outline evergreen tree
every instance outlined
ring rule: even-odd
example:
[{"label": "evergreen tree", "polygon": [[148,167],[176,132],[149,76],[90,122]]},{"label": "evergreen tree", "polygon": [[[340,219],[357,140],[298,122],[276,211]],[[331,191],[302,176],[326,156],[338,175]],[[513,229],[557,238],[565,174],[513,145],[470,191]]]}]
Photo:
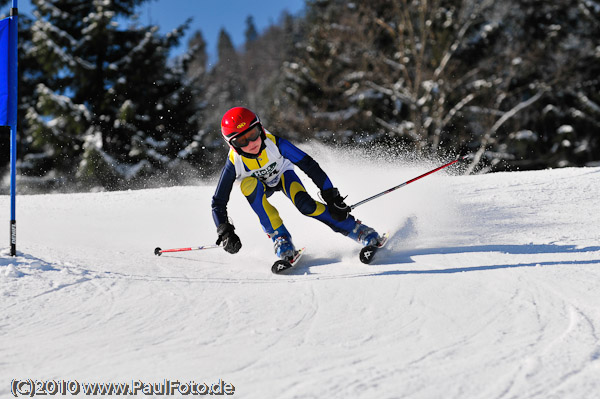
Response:
[{"label": "evergreen tree", "polygon": [[221,166],[222,140],[208,120],[212,117],[214,122],[214,114],[208,104],[214,103],[207,93],[212,75],[209,70],[208,59],[206,44],[201,31],[196,31],[188,43],[187,51],[182,58],[182,65],[185,71],[185,80],[192,89],[192,97],[197,110],[193,118],[194,123],[199,129],[193,141],[182,154],[186,160],[197,168],[196,174],[202,177],[211,177]]},{"label": "evergreen tree", "polygon": [[206,95],[207,101],[207,116],[206,121],[213,138],[220,137],[220,121],[223,114],[230,108],[234,106],[241,106],[246,105],[247,97],[247,89],[242,74],[242,69],[240,61],[240,57],[233,44],[229,35],[225,29],[221,29],[219,35],[217,46],[217,50],[218,60],[215,66],[209,73]]},{"label": "evergreen tree", "polygon": [[[301,38],[293,44],[293,53],[285,64],[286,88],[285,94],[290,98],[286,101],[296,104],[296,116],[288,118],[288,126],[307,138],[316,137],[334,140],[347,129],[360,129],[361,120],[367,120],[362,116],[358,115],[357,108],[353,106],[345,93],[351,87],[340,80],[346,75],[357,71],[356,80],[360,79],[362,72],[357,72],[363,69],[361,52],[366,52],[365,57],[369,54],[369,42],[360,43],[360,38],[356,36],[363,28],[355,21],[348,20],[349,7],[355,7],[355,2],[350,3],[340,0],[312,0],[306,2],[306,16],[303,24],[304,32]],[[350,51],[345,54],[345,48]]]},{"label": "evergreen tree", "polygon": [[192,36],[188,43],[188,48],[185,57],[187,61],[186,72],[187,70],[186,78],[191,81],[203,85],[207,71],[208,56],[206,49],[206,41],[205,41],[201,31],[196,31]]},{"label": "evergreen tree", "polygon": [[218,61],[214,70],[220,72],[215,76],[219,77],[217,84],[218,90],[220,91],[222,100],[227,102],[234,101],[243,102],[246,94],[246,88],[242,76],[242,70],[239,55],[234,46],[228,33],[222,28],[219,35],[217,46],[218,50]]},{"label": "evergreen tree", "polygon": [[257,39],[259,35],[255,25],[254,20],[252,16],[248,16],[246,19],[245,39],[246,45],[250,44],[251,43]]},{"label": "evergreen tree", "polygon": [[290,129],[289,120],[296,117],[296,104],[289,102],[285,95],[287,88],[284,65],[291,59],[294,52],[294,46],[301,24],[299,20],[286,13],[282,13],[280,24],[268,27],[264,33],[251,42],[246,43],[246,50],[242,57],[244,67],[242,71],[244,75],[247,89],[248,105],[251,109],[256,110],[267,125],[272,129],[289,137],[296,136],[294,130]]},{"label": "evergreen tree", "polygon": [[132,16],[136,6],[146,0],[116,0],[109,2],[98,0],[87,2],[68,0],[34,0],[37,19],[33,25],[33,52],[42,65],[47,79],[37,86],[37,100],[26,116],[33,128],[34,142],[53,162],[53,169],[45,172],[59,174],[84,186],[99,185],[110,189],[126,187],[128,183],[159,172],[163,172],[178,164],[177,155],[192,142],[197,128],[191,121],[195,112],[190,90],[182,84],[184,70],[167,64],[169,49],[177,45],[187,26],[183,25],[169,35],[159,36],[157,27],[145,27],[131,26],[126,29],[120,29],[116,19]]}]

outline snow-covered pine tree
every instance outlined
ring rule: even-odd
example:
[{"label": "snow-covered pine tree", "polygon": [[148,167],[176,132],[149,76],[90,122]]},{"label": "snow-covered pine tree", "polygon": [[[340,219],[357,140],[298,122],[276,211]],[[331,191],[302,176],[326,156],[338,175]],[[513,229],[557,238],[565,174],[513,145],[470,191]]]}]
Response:
[{"label": "snow-covered pine tree", "polygon": [[135,8],[147,0],[94,0],[87,2],[71,0],[34,0],[36,22],[31,27],[33,42],[30,50],[43,66],[45,77],[37,87],[37,99],[27,113],[36,145],[51,162],[44,173],[64,177],[68,183],[75,183],[82,188],[99,185],[108,189],[124,188],[158,173],[166,173],[179,163],[178,154],[192,143],[197,130],[197,122],[194,118],[196,110],[190,91],[183,83],[184,69],[168,62],[169,50],[177,45],[187,26],[183,25],[163,37],[155,26],[139,26],[133,19]]}]

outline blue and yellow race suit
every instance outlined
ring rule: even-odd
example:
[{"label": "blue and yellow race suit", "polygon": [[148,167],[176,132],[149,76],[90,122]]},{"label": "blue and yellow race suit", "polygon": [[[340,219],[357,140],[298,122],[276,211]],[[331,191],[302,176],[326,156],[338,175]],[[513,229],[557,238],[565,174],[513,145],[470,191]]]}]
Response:
[{"label": "blue and yellow race suit", "polygon": [[327,205],[314,200],[307,192],[303,184],[294,170],[294,164],[309,176],[320,190],[325,190],[333,187],[330,179],[315,160],[287,140],[274,135],[265,131],[263,149],[258,156],[248,157],[239,154],[232,148],[229,152],[228,158],[221,174],[212,202],[212,212],[214,221],[217,226],[228,221],[227,212],[227,206],[235,180],[241,180],[240,189],[257,215],[264,231],[271,237],[277,234],[279,229],[287,232],[282,220],[276,208],[271,205],[267,199],[274,191],[282,191],[293,203],[302,214],[316,219],[328,225],[332,230],[347,235],[355,227],[356,221],[351,215],[344,221],[336,221],[331,217]]}]

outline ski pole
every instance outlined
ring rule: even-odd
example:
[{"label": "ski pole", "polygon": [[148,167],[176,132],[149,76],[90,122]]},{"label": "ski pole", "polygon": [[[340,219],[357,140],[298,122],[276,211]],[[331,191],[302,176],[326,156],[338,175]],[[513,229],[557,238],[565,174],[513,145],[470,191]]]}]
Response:
[{"label": "ski pole", "polygon": [[164,249],[164,250],[159,247],[155,248],[154,253],[155,255],[159,256],[163,254],[163,253],[172,252],[177,252],[190,251],[201,250],[217,248],[222,247],[219,245],[204,245],[206,246],[192,247],[180,248],[168,249]]},{"label": "ski pole", "polygon": [[455,160],[448,163],[428,172],[421,175],[389,189],[350,206],[351,210],[365,203],[380,197],[384,195],[392,192],[411,183],[429,175],[442,169],[452,165],[455,163],[465,159],[468,155],[460,157]]}]

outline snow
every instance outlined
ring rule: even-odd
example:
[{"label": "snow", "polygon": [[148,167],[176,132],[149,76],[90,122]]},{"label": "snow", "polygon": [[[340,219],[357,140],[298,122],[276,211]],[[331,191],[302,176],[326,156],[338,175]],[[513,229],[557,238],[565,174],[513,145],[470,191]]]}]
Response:
[{"label": "snow", "polygon": [[530,141],[534,142],[538,140],[538,135],[532,131],[530,130],[522,130],[517,132],[511,133],[509,137],[517,140]]},{"label": "snow", "polygon": [[313,113],[313,118],[320,118],[332,120],[345,120],[349,119],[361,111],[355,107],[350,107],[346,109],[338,111],[330,112],[317,112]]},{"label": "snow", "polygon": [[[17,201],[18,257],[9,257],[6,246],[0,259],[0,397],[9,397],[11,379],[59,379],[83,382],[162,382],[166,379],[215,383],[220,379],[235,386],[235,398],[593,398],[600,392],[600,220],[597,203],[600,193],[600,168],[572,168],[456,177],[441,171],[355,209],[354,215],[381,231],[390,230],[392,237],[373,265],[358,262],[358,245],[299,214],[281,194],[271,197],[293,234],[295,243],[308,249],[295,273],[285,276],[271,275],[272,249],[241,193],[234,187],[229,210],[244,246],[238,255],[230,255],[219,249],[153,256],[154,247],[172,248],[213,244],[216,237],[209,206],[215,185],[178,187],[136,191],[19,196]],[[357,166],[340,161],[348,158],[335,151],[313,153],[351,204],[434,168],[436,163],[391,164],[373,161]],[[9,197],[2,196],[0,207],[9,210]],[[310,193],[316,196],[316,188],[305,178]]]},{"label": "snow", "polygon": [[574,128],[572,126],[568,125],[562,125],[557,129],[557,133],[562,134],[567,134],[572,133],[574,132]]}]

